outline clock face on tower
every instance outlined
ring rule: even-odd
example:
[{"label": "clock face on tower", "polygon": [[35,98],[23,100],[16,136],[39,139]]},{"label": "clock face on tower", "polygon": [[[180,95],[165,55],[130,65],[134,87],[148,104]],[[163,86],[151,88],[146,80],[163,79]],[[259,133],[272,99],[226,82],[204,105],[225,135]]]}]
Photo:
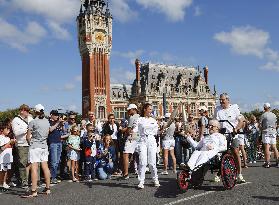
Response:
[{"label": "clock face on tower", "polygon": [[100,43],[104,43],[105,37],[104,33],[100,32],[97,32],[95,35],[95,39],[97,43],[102,44]]}]

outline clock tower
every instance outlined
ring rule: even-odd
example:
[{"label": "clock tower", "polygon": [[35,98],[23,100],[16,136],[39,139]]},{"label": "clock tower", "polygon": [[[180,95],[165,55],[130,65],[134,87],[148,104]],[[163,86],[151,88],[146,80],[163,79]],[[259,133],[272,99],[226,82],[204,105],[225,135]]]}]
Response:
[{"label": "clock tower", "polygon": [[88,111],[94,111],[97,118],[102,119],[106,118],[107,114],[111,112],[110,97],[110,73],[109,62],[112,45],[112,16],[108,7],[108,3],[103,0],[84,0],[80,8],[80,12],[77,18],[78,40],[79,47],[82,63],[82,113],[83,117],[86,117]]}]

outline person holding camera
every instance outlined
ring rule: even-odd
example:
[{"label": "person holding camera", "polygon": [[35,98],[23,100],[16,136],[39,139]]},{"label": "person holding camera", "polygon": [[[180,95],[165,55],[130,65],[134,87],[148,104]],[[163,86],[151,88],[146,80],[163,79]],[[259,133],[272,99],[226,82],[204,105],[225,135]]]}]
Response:
[{"label": "person holding camera", "polygon": [[60,181],[57,180],[57,172],[60,161],[62,149],[61,135],[62,137],[64,130],[64,121],[61,116],[60,118],[59,116],[59,112],[56,110],[52,110],[50,113],[50,117],[49,121],[50,125],[50,132],[48,138],[49,147],[50,153],[50,164],[51,178],[51,182],[52,184],[56,184]]}]

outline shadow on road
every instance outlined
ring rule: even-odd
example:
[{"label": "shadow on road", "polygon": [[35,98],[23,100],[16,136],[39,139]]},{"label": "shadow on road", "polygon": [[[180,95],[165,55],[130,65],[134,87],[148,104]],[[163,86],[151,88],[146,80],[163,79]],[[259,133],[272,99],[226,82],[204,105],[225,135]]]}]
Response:
[{"label": "shadow on road", "polygon": [[106,181],[98,180],[100,181],[90,182],[84,182],[83,184],[89,187],[90,188],[94,187],[92,186],[97,186],[112,187],[127,188],[132,189],[130,188],[135,188],[136,190],[136,186],[132,184],[129,184],[127,180],[125,183],[118,182],[120,181],[116,182],[112,182],[116,180],[112,180]]},{"label": "shadow on road", "polygon": [[183,193],[178,189],[177,185],[176,180],[175,178],[163,178],[159,180],[161,181],[160,182],[161,186],[157,189],[154,195],[157,198],[176,198],[179,194]]},{"label": "shadow on road", "polygon": [[274,201],[278,201],[279,203],[279,197],[275,197],[261,196],[252,196],[252,198],[254,198],[264,200]]}]

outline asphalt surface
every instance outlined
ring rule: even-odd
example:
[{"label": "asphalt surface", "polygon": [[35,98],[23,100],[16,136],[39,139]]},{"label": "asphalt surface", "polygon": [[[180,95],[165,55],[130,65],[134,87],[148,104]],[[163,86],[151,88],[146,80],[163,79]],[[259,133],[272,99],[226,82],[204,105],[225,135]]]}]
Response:
[{"label": "asphalt surface", "polygon": [[0,205],[20,205],[24,204],[53,205],[79,204],[83,205],[94,204],[131,204],[135,205],[140,204],[164,205],[181,204],[194,205],[203,204],[209,205],[218,204],[257,204],[261,205],[268,204],[279,204],[279,168],[273,167],[267,169],[262,167],[262,161],[255,164],[250,164],[249,168],[245,169],[243,173],[246,183],[238,185],[231,190],[224,190],[222,183],[216,183],[212,182],[213,176],[209,171],[201,188],[195,190],[191,189],[186,193],[182,193],[178,190],[176,182],[176,175],[169,171],[169,175],[160,175],[159,178],[161,186],[157,188],[152,185],[152,181],[148,173],[144,190],[138,190],[136,187],[138,182],[135,175],[129,175],[132,177],[127,180],[122,180],[115,178],[105,181],[95,181],[91,183],[85,183],[83,182],[75,183],[64,181],[57,185],[51,187],[52,194],[48,196],[44,195],[39,195],[38,197],[29,199],[22,199],[19,195],[24,193],[22,189],[14,188],[5,193],[0,193]]}]

